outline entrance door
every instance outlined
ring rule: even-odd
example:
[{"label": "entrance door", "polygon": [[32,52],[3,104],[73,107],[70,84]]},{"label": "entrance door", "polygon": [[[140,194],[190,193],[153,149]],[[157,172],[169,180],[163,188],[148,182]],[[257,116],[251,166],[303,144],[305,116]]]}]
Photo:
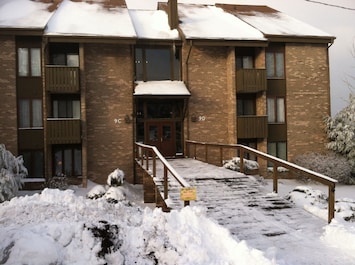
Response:
[{"label": "entrance door", "polygon": [[176,155],[175,129],[174,123],[170,122],[148,122],[146,131],[145,140],[147,144],[156,146],[163,156],[171,157]]}]

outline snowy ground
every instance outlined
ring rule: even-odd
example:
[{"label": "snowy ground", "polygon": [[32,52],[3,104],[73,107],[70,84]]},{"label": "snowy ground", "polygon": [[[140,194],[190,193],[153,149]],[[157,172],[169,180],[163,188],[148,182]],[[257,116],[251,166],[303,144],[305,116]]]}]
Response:
[{"label": "snowy ground", "polygon": [[[105,197],[93,200],[86,198],[86,194],[93,188],[94,184],[89,182],[90,186],[86,189],[77,187],[64,191],[49,189],[30,195],[22,192],[22,196],[13,199],[0,205],[0,264],[46,264],[183,264],[278,264],[276,260],[269,259],[265,253],[250,247],[246,241],[239,241],[232,237],[228,230],[220,226],[206,216],[206,210],[200,207],[189,207],[169,213],[164,213],[150,205],[145,205],[142,200],[142,186],[126,184],[116,190],[119,197],[125,193],[126,199],[116,203],[109,203]],[[336,219],[329,225],[324,224],[324,231],[320,239],[326,243],[335,247],[346,256],[355,259],[355,222],[344,222],[344,217],[353,217],[355,206],[355,187],[338,185],[336,190],[337,210]],[[279,191],[283,192],[307,210],[316,214],[322,213],[325,204],[320,186],[314,184],[296,183],[292,180],[280,180]],[[271,190],[271,180],[265,182],[265,190]],[[288,193],[296,186],[301,186],[297,192]],[[292,247],[285,246],[286,250],[293,252]],[[323,264],[329,264],[325,258]]]}]

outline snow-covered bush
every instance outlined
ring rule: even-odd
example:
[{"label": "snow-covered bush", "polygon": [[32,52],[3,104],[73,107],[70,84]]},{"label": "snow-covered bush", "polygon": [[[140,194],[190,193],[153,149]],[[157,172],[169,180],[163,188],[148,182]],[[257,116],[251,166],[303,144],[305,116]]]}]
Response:
[{"label": "snow-covered bush", "polygon": [[97,199],[103,197],[106,192],[106,190],[104,186],[100,185],[97,185],[93,187],[86,195],[87,198],[92,199]]},{"label": "snow-covered bush", "polygon": [[335,179],[339,181],[339,183],[348,184],[355,184],[355,180],[352,176],[351,171],[352,173],[352,168],[349,162],[345,157],[340,155],[333,152],[328,152],[330,153],[324,154],[312,153],[298,156],[294,159],[294,163],[306,168],[325,175]]},{"label": "snow-covered bush", "polygon": [[123,185],[124,177],[124,172],[118,168],[109,174],[109,175],[107,179],[107,183],[108,187],[105,187],[101,185],[97,185],[92,188],[87,194],[86,197],[90,199],[97,199],[102,197],[106,199],[108,202],[113,203],[117,203],[117,202],[125,200],[126,196],[122,186]]},{"label": "snow-covered bush", "polygon": [[326,123],[326,129],[327,135],[330,141],[327,145],[327,148],[348,158],[349,162],[352,167],[352,172],[355,173],[355,95],[349,95],[349,104],[332,118],[332,117],[327,118]]},{"label": "snow-covered bush", "polygon": [[[233,157],[232,160],[227,160],[223,161],[223,167],[229,169],[236,171],[240,171],[240,158],[238,157]],[[244,165],[244,169],[251,170],[255,170],[259,169],[259,164],[255,161],[251,160],[243,159]]]},{"label": "snow-covered bush", "polygon": [[119,186],[123,185],[124,177],[124,172],[118,168],[111,173],[109,175],[107,179],[107,184],[111,187]]},{"label": "snow-covered bush", "polygon": [[54,189],[66,190],[69,186],[67,178],[64,176],[62,177],[53,177],[48,180],[45,185],[49,188]]},{"label": "snow-covered bush", "polygon": [[27,170],[24,165],[23,156],[15,157],[10,151],[6,150],[5,145],[0,144],[0,203],[4,201],[9,200],[14,197],[15,197],[18,191],[22,186],[21,179],[27,176]]}]

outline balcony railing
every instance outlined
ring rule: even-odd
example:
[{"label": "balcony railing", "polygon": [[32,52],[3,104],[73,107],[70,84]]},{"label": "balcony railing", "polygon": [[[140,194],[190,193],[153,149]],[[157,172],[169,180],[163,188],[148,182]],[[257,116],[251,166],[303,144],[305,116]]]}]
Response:
[{"label": "balcony railing", "polygon": [[266,69],[238,69],[236,73],[236,87],[237,93],[254,93],[262,91],[266,91],[267,87]]},{"label": "balcony railing", "polygon": [[47,140],[49,144],[74,144],[81,143],[81,132],[80,119],[62,119],[49,118],[47,121]]},{"label": "balcony railing", "polygon": [[54,66],[50,65],[51,66],[46,66],[46,77],[45,75],[46,83],[46,90],[55,93],[77,93],[80,91],[79,78],[79,67],[58,66]]},{"label": "balcony railing", "polygon": [[237,119],[237,138],[241,139],[252,138],[266,138],[267,136],[268,129],[267,124],[267,116],[238,116]]}]

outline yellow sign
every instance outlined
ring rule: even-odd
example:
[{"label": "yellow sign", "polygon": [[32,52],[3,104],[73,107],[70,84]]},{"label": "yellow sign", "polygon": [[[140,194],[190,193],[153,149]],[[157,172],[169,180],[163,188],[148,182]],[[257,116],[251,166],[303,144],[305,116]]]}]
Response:
[{"label": "yellow sign", "polygon": [[186,188],[181,188],[180,191],[180,199],[184,201],[187,201],[196,200],[196,188],[192,187],[184,187]]}]

